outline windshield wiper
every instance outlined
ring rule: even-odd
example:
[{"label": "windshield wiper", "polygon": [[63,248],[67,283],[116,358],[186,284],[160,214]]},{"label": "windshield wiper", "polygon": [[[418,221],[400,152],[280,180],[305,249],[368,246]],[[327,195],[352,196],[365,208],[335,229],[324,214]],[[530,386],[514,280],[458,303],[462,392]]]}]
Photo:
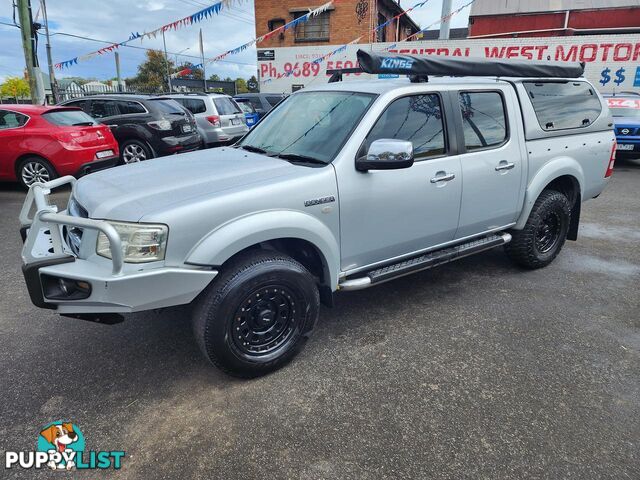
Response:
[{"label": "windshield wiper", "polygon": [[291,153],[279,153],[272,156],[286,160],[290,160],[296,162],[300,162],[317,164],[326,165],[327,163],[317,158],[309,156],[299,154]]},{"label": "windshield wiper", "polygon": [[94,122],[90,122],[89,121],[85,122],[80,122],[72,124],[72,126],[90,126],[94,125]]},{"label": "windshield wiper", "polygon": [[250,152],[257,153],[265,154],[268,152],[267,151],[259,147],[254,146],[250,145],[240,145],[240,149],[241,148]]}]

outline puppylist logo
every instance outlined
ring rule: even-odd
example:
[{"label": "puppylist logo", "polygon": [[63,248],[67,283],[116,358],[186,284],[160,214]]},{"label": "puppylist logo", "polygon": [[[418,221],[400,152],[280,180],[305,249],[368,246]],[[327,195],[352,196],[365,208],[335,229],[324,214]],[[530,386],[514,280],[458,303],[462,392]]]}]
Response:
[{"label": "puppylist logo", "polygon": [[5,468],[10,469],[14,468],[35,469],[49,468],[55,470],[110,469],[120,469],[122,459],[125,455],[125,451],[85,451],[85,442],[84,437],[78,426],[71,422],[57,421],[45,426],[39,433],[35,451],[7,451],[5,455]]}]

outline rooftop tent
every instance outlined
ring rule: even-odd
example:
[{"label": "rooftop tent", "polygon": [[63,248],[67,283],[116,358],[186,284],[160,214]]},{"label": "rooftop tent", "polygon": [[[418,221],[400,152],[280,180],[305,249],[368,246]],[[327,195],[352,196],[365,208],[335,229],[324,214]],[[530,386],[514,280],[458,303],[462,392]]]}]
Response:
[{"label": "rooftop tent", "polygon": [[424,56],[405,54],[368,52],[361,49],[357,53],[357,58],[362,71],[366,73],[377,74],[383,73],[420,76],[431,75],[454,76],[494,76],[517,77],[555,78],[576,78],[582,76],[584,72],[584,63],[572,62],[567,62],[491,59],[467,57]]}]

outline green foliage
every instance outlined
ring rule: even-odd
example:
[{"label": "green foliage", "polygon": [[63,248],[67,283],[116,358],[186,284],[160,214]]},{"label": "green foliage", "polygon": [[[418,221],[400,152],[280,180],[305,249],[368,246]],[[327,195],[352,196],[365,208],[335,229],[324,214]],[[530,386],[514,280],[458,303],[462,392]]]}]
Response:
[{"label": "green foliage", "polygon": [[236,86],[236,89],[237,93],[246,93],[249,91],[248,89],[246,80],[242,78],[237,78],[235,82]]},{"label": "green foliage", "polygon": [[[136,76],[127,80],[127,84],[136,89],[147,92],[158,91],[164,91],[168,90],[167,78],[167,61],[162,51],[158,50],[148,50],[146,53],[146,60],[138,66],[138,72]],[[173,62],[169,59],[168,64],[171,72],[175,71]]]},{"label": "green foliage", "polygon": [[212,74],[208,79],[210,81],[220,81],[220,77],[216,74]]},{"label": "green foliage", "polygon": [[30,90],[28,82],[24,78],[14,77],[8,77],[5,82],[0,85],[0,94],[4,97],[12,97],[17,99],[27,97],[30,95]]},{"label": "green foliage", "polygon": [[[259,83],[255,75],[252,75],[247,83],[248,83],[247,87],[249,92],[254,93],[260,92],[259,91]],[[251,88],[249,85],[251,85],[255,86],[255,88]]]}]

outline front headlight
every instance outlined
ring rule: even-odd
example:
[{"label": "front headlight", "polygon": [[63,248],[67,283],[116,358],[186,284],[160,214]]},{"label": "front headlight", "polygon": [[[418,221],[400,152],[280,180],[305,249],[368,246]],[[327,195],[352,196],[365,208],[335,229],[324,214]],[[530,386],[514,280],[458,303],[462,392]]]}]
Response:
[{"label": "front headlight", "polygon": [[[165,256],[168,228],[166,225],[160,225],[118,222],[109,222],[118,233],[121,239],[122,245],[122,250],[124,261],[128,263],[139,263],[163,260]],[[109,240],[104,233],[100,233],[97,240],[96,253],[101,256],[111,259],[112,258]]]}]

